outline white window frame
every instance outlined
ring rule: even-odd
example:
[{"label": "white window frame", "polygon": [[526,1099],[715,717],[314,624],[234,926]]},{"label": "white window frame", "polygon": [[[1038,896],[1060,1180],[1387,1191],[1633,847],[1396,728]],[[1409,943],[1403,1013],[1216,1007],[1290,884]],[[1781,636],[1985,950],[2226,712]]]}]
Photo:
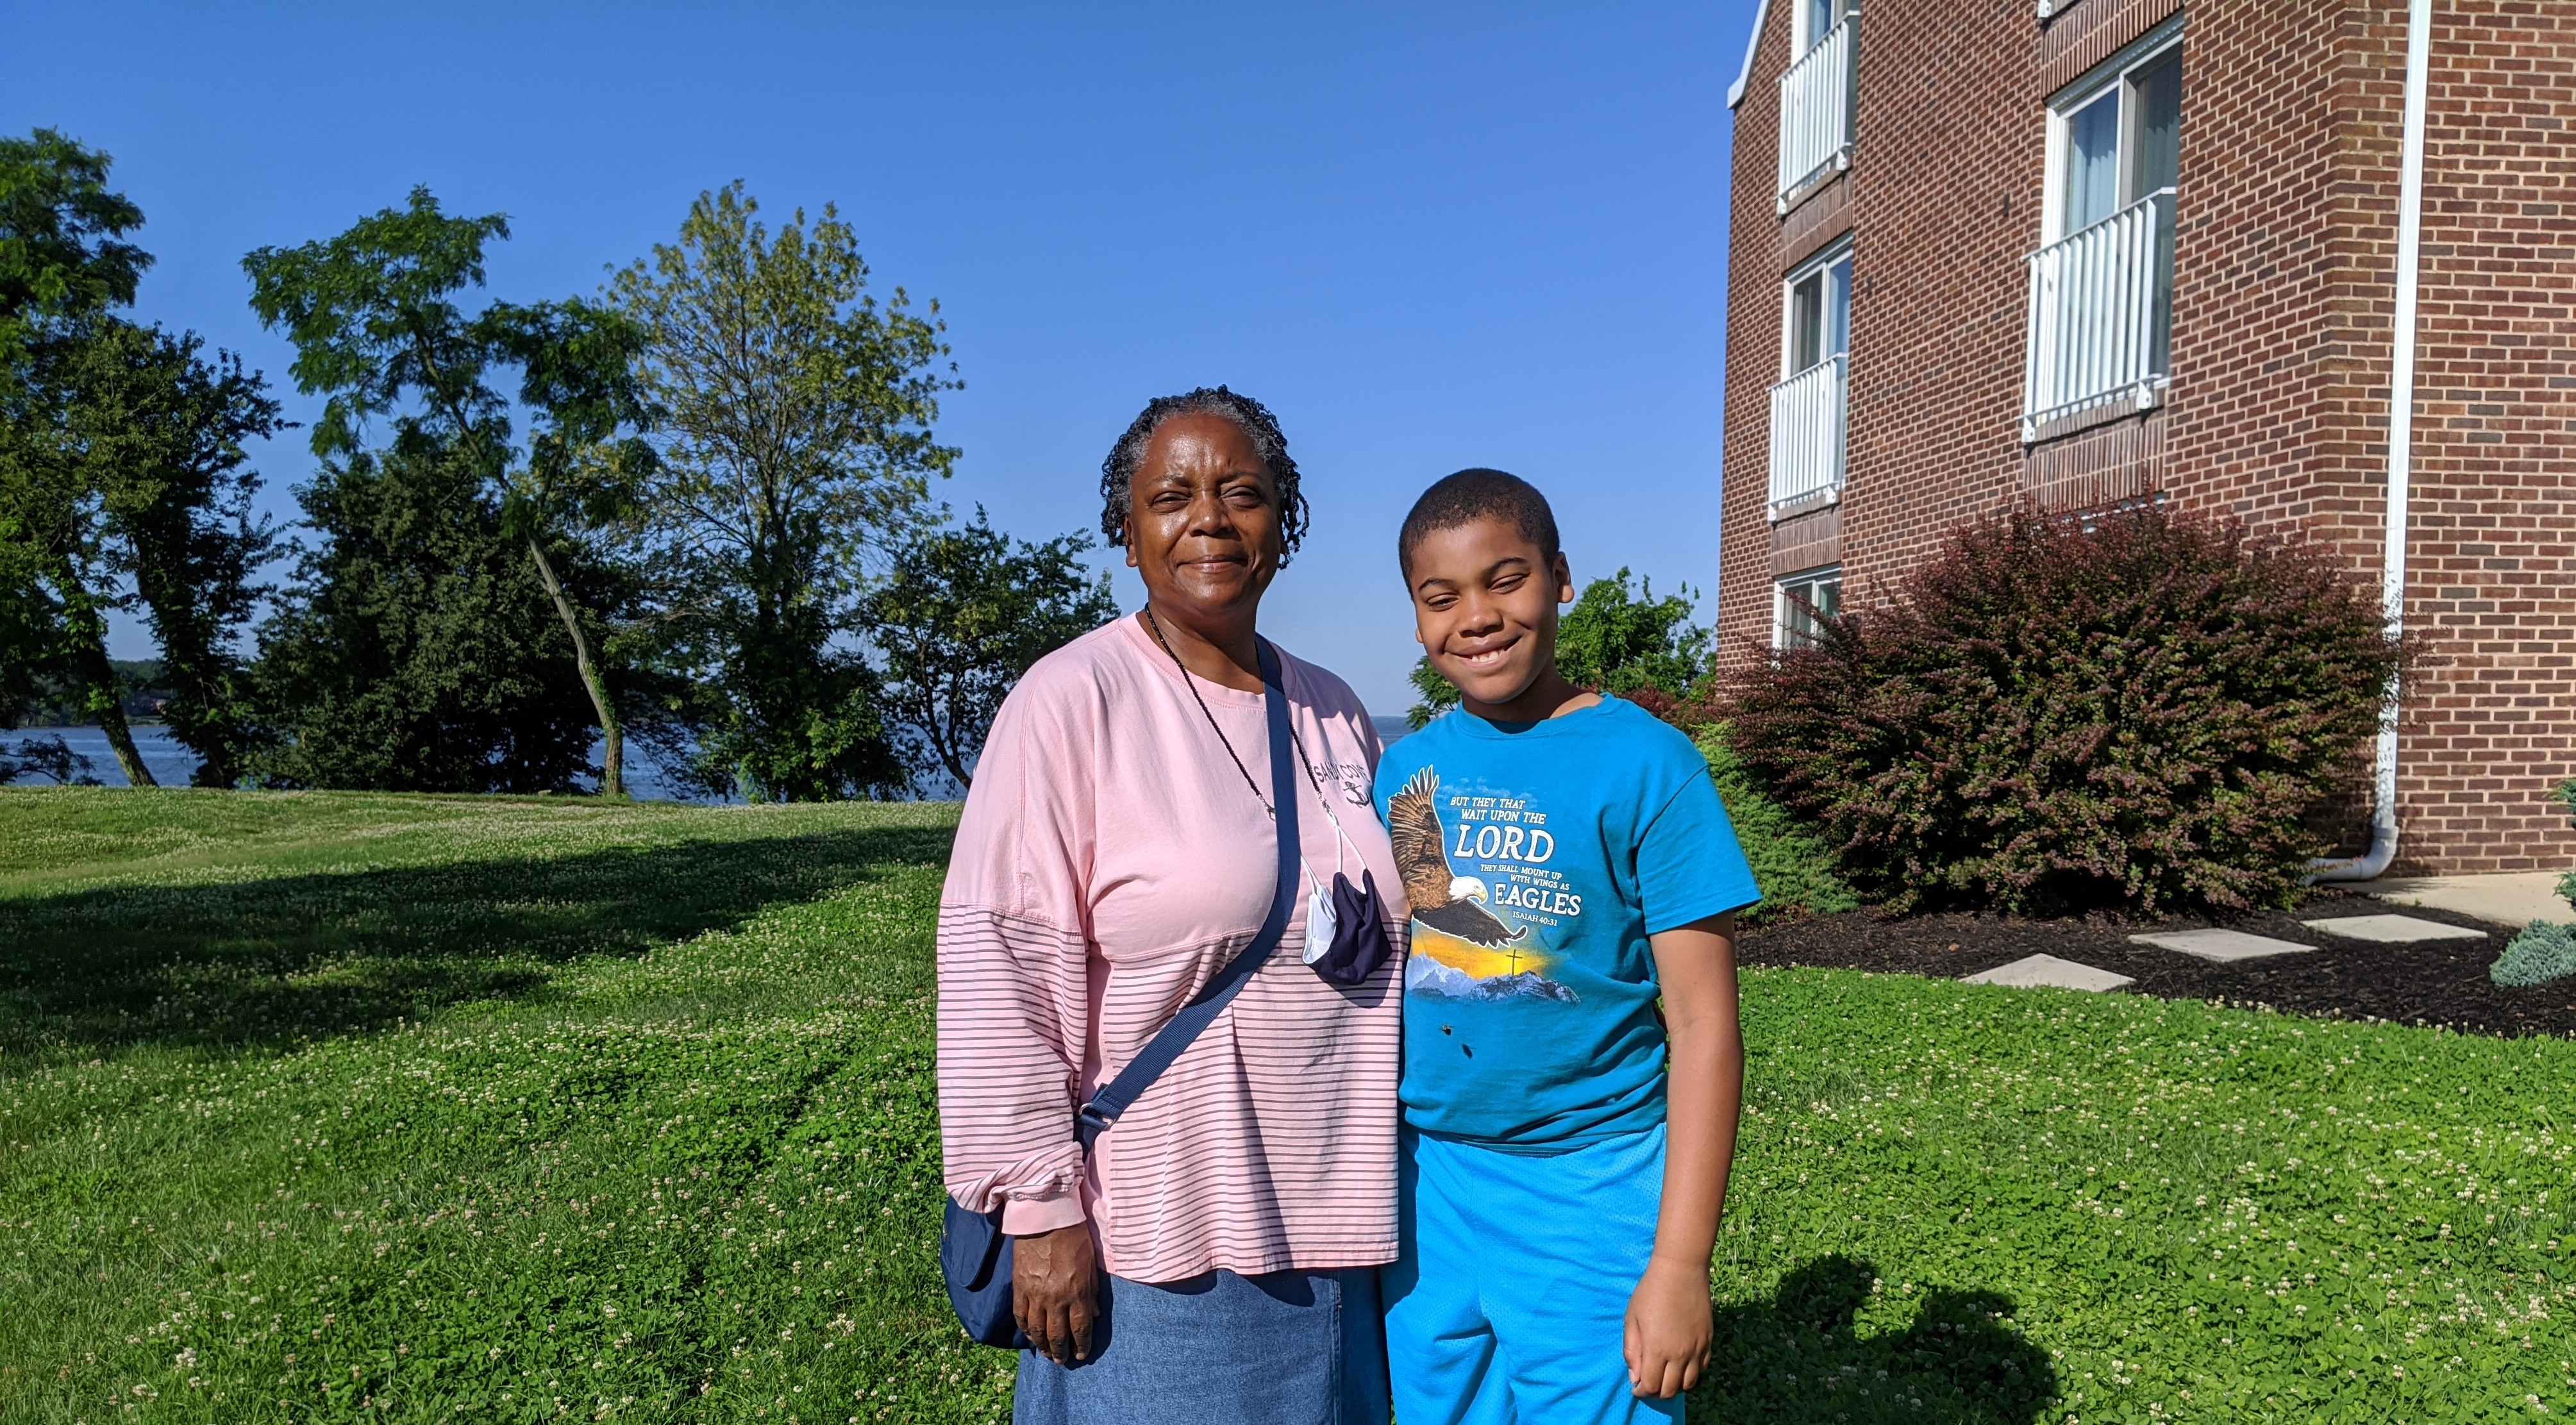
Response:
[{"label": "white window frame", "polygon": [[[2184,37],[2183,17],[2177,16],[2120,52],[2048,100],[2044,171],[2042,247],[2066,238],[2066,166],[2070,152],[2069,119],[2102,96],[2129,83],[2133,76],[2180,47]],[[2124,160],[2129,152],[2132,118],[2123,108],[2121,149]],[[2118,164],[2125,184],[2127,163]]]},{"label": "white window frame", "polygon": [[[1779,377],[1784,380],[1797,375],[1807,368],[1793,366],[1796,344],[1795,315],[1795,294],[1797,287],[1809,278],[1825,272],[1835,265],[1854,261],[1854,240],[1847,234],[1788,272],[1781,281],[1782,314]],[[1857,295],[1852,286],[1846,285],[1847,300]],[[1828,359],[1836,353],[1826,351],[1820,359]],[[1846,309],[1847,329],[1850,312]],[[1848,328],[1845,354],[1848,353]]]},{"label": "white window frame", "polygon": [[1837,589],[1836,612],[1841,611],[1839,594],[1843,581],[1843,568],[1838,562],[1775,578],[1773,582],[1773,634],[1772,645],[1775,651],[1787,652],[1806,645],[1793,645],[1790,640],[1789,613],[1790,592],[1793,587],[1810,586],[1830,580]]},{"label": "white window frame", "polygon": [[[1793,34],[1792,57],[1802,57],[1823,38],[1823,32],[1814,31],[1810,11],[1812,0],[1793,0],[1792,20]],[[1862,7],[1858,0],[1839,0],[1840,15],[1836,22],[1858,13]]]}]

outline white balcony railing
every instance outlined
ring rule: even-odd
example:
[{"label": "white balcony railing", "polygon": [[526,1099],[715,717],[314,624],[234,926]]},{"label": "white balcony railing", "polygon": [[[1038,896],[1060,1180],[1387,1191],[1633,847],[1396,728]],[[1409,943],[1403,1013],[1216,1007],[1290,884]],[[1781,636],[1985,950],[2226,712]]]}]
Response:
[{"label": "white balcony railing", "polygon": [[2035,441],[2044,424],[2118,401],[2151,408],[2166,377],[2172,262],[2174,191],[2168,187],[2030,254],[2026,384],[2021,433],[2025,442]]},{"label": "white balcony railing", "polygon": [[1836,24],[1784,73],[1780,80],[1780,132],[1777,158],[1779,211],[1786,212],[1789,195],[1827,171],[1849,166],[1856,96],[1854,63],[1858,17],[1852,14]]},{"label": "white balcony railing", "polygon": [[1836,355],[1770,388],[1769,516],[1776,520],[1788,507],[1821,496],[1817,503],[1830,503],[1839,497],[1844,475],[1847,404],[1847,356]]}]

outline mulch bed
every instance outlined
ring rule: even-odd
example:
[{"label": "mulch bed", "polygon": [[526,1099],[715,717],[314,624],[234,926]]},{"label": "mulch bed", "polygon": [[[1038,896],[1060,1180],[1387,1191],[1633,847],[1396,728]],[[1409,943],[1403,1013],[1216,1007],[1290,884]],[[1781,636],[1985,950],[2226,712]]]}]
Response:
[{"label": "mulch bed", "polygon": [[[2222,922],[2227,928],[2317,947],[2319,953],[2220,963],[2126,939],[2139,932],[2198,928],[2207,921],[2121,922],[2103,919],[2041,921],[1955,914],[1890,917],[1868,910],[1805,919],[1745,932],[1738,954],[1745,964],[1814,966],[1958,979],[2041,952],[2134,978],[2124,992],[2252,1005],[2323,1017],[2378,1020],[2503,1035],[2576,1035],[2576,979],[2523,988],[2495,985],[2487,973],[2514,931],[2458,913],[2394,904],[2347,892],[2320,889],[2295,912],[2251,914]],[[2487,931],[2489,939],[2387,944],[2339,939],[2308,929],[2301,920],[2391,913]]]}]

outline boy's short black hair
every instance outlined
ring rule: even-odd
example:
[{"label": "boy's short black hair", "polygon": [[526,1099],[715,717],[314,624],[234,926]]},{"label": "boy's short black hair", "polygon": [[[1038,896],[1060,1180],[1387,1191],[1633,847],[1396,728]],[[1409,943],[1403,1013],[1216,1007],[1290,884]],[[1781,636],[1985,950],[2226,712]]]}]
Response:
[{"label": "boy's short black hair", "polygon": [[1535,487],[1519,477],[1496,469],[1478,467],[1460,470],[1434,483],[1418,498],[1402,524],[1399,535],[1399,564],[1409,580],[1411,554],[1431,534],[1487,518],[1503,521],[1540,548],[1543,563],[1552,565],[1561,552],[1559,531],[1548,501]]}]

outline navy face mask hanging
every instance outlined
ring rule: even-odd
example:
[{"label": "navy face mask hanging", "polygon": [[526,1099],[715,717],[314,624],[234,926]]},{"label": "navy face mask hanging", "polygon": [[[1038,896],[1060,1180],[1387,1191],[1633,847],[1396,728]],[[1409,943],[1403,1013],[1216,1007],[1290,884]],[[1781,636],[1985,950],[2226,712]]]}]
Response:
[{"label": "navy face mask hanging", "polygon": [[[1075,1116],[1074,1133],[1084,1152],[1188,1046],[1279,946],[1294,907],[1300,864],[1292,738],[1283,680],[1276,653],[1264,642],[1258,645],[1259,670],[1263,681],[1273,776],[1273,805],[1278,847],[1278,870],[1272,905],[1253,940],[1138,1052],[1111,1083],[1097,1091]],[[967,1334],[981,1344],[1027,1350],[1031,1343],[1019,1329],[1014,1312],[1012,1239],[1001,1229],[1002,1208],[975,1214],[952,1199],[947,1201],[941,1244],[941,1266],[952,1304]],[[1342,916],[1323,958],[1330,959],[1342,935],[1339,926],[1366,927],[1374,934],[1378,961],[1386,956],[1383,926],[1373,885],[1350,893],[1368,914]],[[1337,900],[1348,884],[1337,874],[1334,891]],[[1107,1296],[1104,1290],[1099,1304],[1105,1318]],[[1365,949],[1354,940],[1354,957]]]},{"label": "navy face mask hanging", "polygon": [[1347,990],[1366,984],[1391,954],[1385,931],[1383,904],[1370,873],[1363,866],[1360,886],[1354,887],[1346,875],[1336,870],[1328,889],[1319,881],[1308,903],[1307,943],[1302,960],[1328,983]]}]

